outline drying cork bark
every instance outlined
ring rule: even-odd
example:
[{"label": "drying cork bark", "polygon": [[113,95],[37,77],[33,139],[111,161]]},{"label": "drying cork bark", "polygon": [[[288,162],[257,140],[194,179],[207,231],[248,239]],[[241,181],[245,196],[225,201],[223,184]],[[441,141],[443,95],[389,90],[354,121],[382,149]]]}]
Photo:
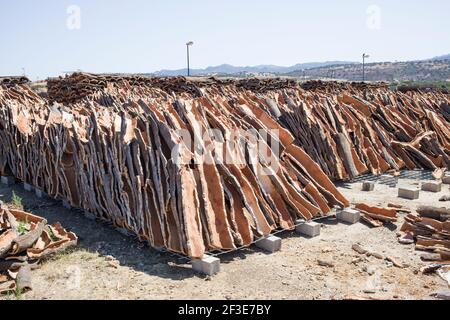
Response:
[{"label": "drying cork bark", "polygon": [[50,226],[45,219],[19,210],[9,209],[0,202],[0,294],[32,290],[31,270],[36,267],[42,260],[76,245],[78,238],[73,232],[67,232],[58,222]]},{"label": "drying cork bark", "polygon": [[380,173],[405,168],[449,166],[449,134],[443,106],[450,100],[443,93],[395,93],[382,86],[336,84],[325,88],[320,84],[309,84],[309,90],[290,80],[276,79],[254,80],[236,80],[126,77],[76,74],[71,77],[50,80],[48,100],[36,95],[25,84],[1,89],[0,172],[10,174],[41,189],[51,196],[66,199],[72,206],[82,208],[133,232],[156,248],[163,248],[195,258],[201,257],[208,251],[248,246],[256,239],[279,229],[292,230],[298,219],[309,220],[329,214],[334,207],[349,207],[349,202],[335,187],[330,179],[348,179],[366,172]]}]

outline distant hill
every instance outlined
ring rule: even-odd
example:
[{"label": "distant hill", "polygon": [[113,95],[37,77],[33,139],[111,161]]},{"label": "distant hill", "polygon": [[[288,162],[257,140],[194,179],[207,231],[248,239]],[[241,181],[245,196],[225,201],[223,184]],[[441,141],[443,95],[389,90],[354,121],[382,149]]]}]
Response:
[{"label": "distant hill", "polygon": [[[287,67],[274,65],[268,65],[248,66],[244,67],[225,64],[208,67],[204,69],[191,69],[191,75],[196,76],[227,76],[244,77],[258,75],[296,77],[306,79],[338,79],[352,81],[358,81],[362,80],[362,66],[360,62],[338,61],[329,61],[325,62],[318,62],[302,63]],[[405,81],[428,82],[443,82],[450,81],[450,54],[440,56],[425,60],[400,62],[377,62],[366,64],[366,80],[371,81]],[[187,69],[180,69],[178,70],[163,70],[147,75],[154,76],[178,76],[187,74]]]},{"label": "distant hill", "polygon": [[436,61],[450,60],[450,54],[448,54],[446,55],[440,56],[432,58],[431,60]]},{"label": "distant hill", "polygon": [[[394,81],[434,82],[441,82],[450,81],[450,59],[445,60],[441,58],[422,61],[404,62],[387,62],[371,63],[366,65],[365,78],[368,81],[385,81],[389,82]],[[300,70],[292,72],[286,74],[286,76],[297,77],[307,79],[339,79],[351,81],[362,81],[362,64],[357,65],[339,65],[309,69],[304,71]]]},{"label": "distant hill", "polygon": [[[246,73],[255,73],[259,74],[263,73],[278,74],[283,74],[299,70],[303,70],[334,65],[340,65],[355,64],[355,62],[337,61],[328,61],[326,62],[319,62],[303,63],[288,67],[272,65],[267,65],[249,66],[243,67],[226,64],[208,67],[204,69],[191,69],[191,75],[199,76],[200,75],[232,75]],[[178,70],[163,70],[150,74],[153,76],[178,76],[187,74],[187,69],[180,69]]]}]

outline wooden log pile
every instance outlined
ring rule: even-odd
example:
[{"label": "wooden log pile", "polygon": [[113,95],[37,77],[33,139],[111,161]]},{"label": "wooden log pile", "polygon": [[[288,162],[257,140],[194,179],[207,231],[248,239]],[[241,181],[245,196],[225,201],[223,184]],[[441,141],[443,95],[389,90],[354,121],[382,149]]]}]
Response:
[{"label": "wooden log pile", "polygon": [[[349,202],[336,188],[315,162],[300,148],[294,144],[295,138],[272,117],[255,103],[259,98],[247,90],[214,85],[197,86],[198,95],[187,91],[177,94],[153,87],[130,84],[125,78],[87,96],[82,101],[64,106],[56,103],[48,103],[24,86],[0,89],[0,173],[9,172],[21,180],[37,187],[52,197],[66,199],[74,207],[82,208],[121,227],[132,231],[155,248],[162,248],[194,258],[200,258],[208,251],[248,246],[255,240],[277,230],[293,230],[298,219],[309,220],[326,215],[335,207],[349,207]],[[255,145],[263,146],[266,157],[261,157],[261,152]],[[72,101],[68,95],[64,101]]]}]

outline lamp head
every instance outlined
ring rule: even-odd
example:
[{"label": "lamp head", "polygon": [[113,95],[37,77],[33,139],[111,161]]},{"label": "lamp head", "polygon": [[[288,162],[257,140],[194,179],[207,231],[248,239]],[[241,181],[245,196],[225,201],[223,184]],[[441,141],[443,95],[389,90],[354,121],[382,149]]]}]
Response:
[{"label": "lamp head", "polygon": [[185,44],[188,46],[190,46],[194,45],[194,42],[192,41],[190,41]]}]

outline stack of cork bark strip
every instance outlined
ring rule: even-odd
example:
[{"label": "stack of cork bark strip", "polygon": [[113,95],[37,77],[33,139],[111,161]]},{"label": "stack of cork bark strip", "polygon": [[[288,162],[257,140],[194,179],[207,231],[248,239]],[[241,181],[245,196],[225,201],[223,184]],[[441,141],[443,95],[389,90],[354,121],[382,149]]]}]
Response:
[{"label": "stack of cork bark strip", "polygon": [[393,170],[422,168],[432,170],[443,167],[450,168],[450,95],[439,92],[394,92],[384,88],[371,87],[363,89],[351,86],[346,89],[339,88],[329,89],[316,89],[311,91],[295,90],[273,91],[264,97],[265,101],[277,105],[280,110],[279,120],[296,138],[296,143],[306,151],[321,167],[328,176],[337,180],[348,180],[366,173],[380,174]]},{"label": "stack of cork bark strip", "polygon": [[[256,239],[279,229],[292,230],[298,219],[308,220],[329,214],[333,207],[347,207],[349,203],[315,162],[300,148],[294,144],[294,137],[262,109],[250,102],[256,96],[229,97],[218,91],[209,95],[199,89],[200,98],[186,92],[177,95],[160,89],[144,86],[134,86],[124,81],[106,87],[77,103],[65,105],[49,104],[24,86],[0,89],[0,172],[7,172],[57,198],[67,199],[73,206],[82,208],[132,231],[158,248],[163,248],[195,258],[203,256],[206,251],[250,245]],[[255,144],[262,145],[267,158],[261,157]],[[199,141],[193,149],[195,139]],[[272,138],[263,140],[264,135]],[[278,130],[275,136],[271,130]]]},{"label": "stack of cork bark strip", "polygon": [[[368,172],[378,174],[393,170],[421,168],[450,167],[449,96],[438,92],[391,92],[383,85],[330,83],[327,87],[322,83],[311,83],[301,86],[291,81],[282,79],[236,80],[128,77],[77,74],[49,83],[49,102],[35,94],[25,85],[0,89],[0,174],[9,173],[55,197],[66,199],[75,207],[83,208],[134,232],[155,246],[199,258],[207,251],[249,245],[252,241],[277,229],[292,229],[298,219],[308,220],[328,214],[334,206],[345,207],[350,205],[329,179],[346,180]],[[268,159],[279,159],[274,162],[263,160],[254,145],[264,145]]]},{"label": "stack of cork bark strip", "polygon": [[0,76],[0,85],[3,86],[7,87],[14,86],[20,84],[26,84],[30,82],[30,81],[27,77],[23,76],[6,77]]}]

